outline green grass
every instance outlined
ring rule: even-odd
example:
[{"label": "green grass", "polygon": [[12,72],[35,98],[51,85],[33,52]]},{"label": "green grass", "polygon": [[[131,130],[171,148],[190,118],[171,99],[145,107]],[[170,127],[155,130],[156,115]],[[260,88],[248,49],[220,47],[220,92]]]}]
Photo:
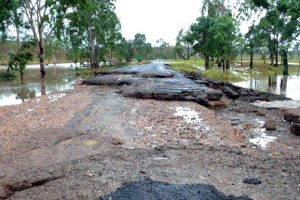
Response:
[{"label": "green grass", "polygon": [[[246,60],[243,66],[238,66],[232,65],[230,70],[223,72],[222,69],[215,66],[211,69],[207,70],[204,69],[204,61],[200,59],[196,60],[196,61],[192,59],[187,61],[188,60],[168,60],[165,62],[169,63],[170,68],[178,72],[185,73],[195,73],[200,74],[211,79],[223,81],[236,82],[241,81],[247,79],[251,76],[254,76],[261,79],[267,78],[270,76],[278,75],[282,75],[283,71],[283,67],[281,66],[274,67],[269,64],[264,64],[263,60],[256,58],[254,61],[254,69],[249,69],[249,64]],[[297,74],[299,70],[299,66],[289,66],[289,74]]]},{"label": "green grass", "polygon": [[202,74],[207,77],[211,79],[213,79],[223,81],[236,82],[241,81],[243,80],[243,76],[239,74],[235,74],[230,71],[223,72],[219,70],[214,68],[215,69],[211,69],[203,71]]},{"label": "green grass", "polygon": [[169,63],[170,68],[178,72],[185,73],[194,73],[203,75],[211,79],[219,80],[224,81],[240,81],[244,79],[240,76],[235,74],[230,71],[225,72],[225,73],[220,70],[220,68],[216,67],[213,68],[208,70],[204,70],[204,60],[200,59],[196,60],[192,59],[188,60],[167,60],[167,63]]}]

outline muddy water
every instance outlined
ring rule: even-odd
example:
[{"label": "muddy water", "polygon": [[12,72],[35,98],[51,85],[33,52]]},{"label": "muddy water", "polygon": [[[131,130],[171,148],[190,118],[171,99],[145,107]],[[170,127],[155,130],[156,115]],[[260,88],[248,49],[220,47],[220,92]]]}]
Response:
[{"label": "muddy water", "polygon": [[279,95],[283,95],[294,100],[300,100],[300,75],[294,74],[290,75],[292,76],[281,76],[271,77],[271,82],[272,84],[270,86],[269,76],[257,78],[249,76],[247,76],[245,81],[237,82],[234,83],[235,85],[246,88],[257,90],[264,92],[267,92]]},{"label": "muddy water", "polygon": [[[73,89],[76,81],[84,77],[76,76],[75,70],[70,69],[65,66],[71,66],[68,64],[63,64],[62,66],[52,67],[47,67],[47,77],[43,79],[40,78],[40,73],[38,68],[33,65],[27,68],[25,71],[24,79],[22,81],[18,78],[14,80],[8,81],[0,80],[0,106],[15,105],[20,104],[30,99],[44,95],[67,90]],[[4,71],[4,69],[0,69],[0,72]]]}]

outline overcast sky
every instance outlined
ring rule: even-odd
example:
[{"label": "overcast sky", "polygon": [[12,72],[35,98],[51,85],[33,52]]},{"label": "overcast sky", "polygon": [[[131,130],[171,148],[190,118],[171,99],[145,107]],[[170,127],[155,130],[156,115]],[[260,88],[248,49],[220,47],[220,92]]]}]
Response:
[{"label": "overcast sky", "polygon": [[147,41],[155,45],[156,41],[161,38],[170,43],[174,44],[179,31],[182,28],[188,28],[190,24],[194,22],[200,15],[201,4],[201,0],[117,0],[116,5],[116,12],[121,22],[122,28],[122,32],[123,36],[127,39],[132,39],[136,33],[142,33],[146,35]]}]

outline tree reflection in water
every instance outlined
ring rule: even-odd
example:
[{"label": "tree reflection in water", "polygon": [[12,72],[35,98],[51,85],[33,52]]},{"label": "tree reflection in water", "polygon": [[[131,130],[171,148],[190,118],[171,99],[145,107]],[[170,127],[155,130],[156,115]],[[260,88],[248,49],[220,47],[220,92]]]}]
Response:
[{"label": "tree reflection in water", "polygon": [[17,99],[23,100],[21,101],[23,102],[28,99],[31,99],[36,97],[36,92],[35,90],[31,90],[28,88],[20,88],[13,91],[13,93],[15,93],[17,95],[16,98]]}]

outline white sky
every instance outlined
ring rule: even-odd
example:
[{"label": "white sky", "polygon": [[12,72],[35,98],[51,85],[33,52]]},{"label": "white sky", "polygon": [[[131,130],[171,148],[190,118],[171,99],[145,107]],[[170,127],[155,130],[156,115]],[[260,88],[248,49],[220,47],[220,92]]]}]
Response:
[{"label": "white sky", "polygon": [[180,29],[183,28],[187,29],[200,15],[201,5],[202,0],[117,0],[116,5],[116,12],[121,22],[122,28],[122,32],[123,36],[127,39],[133,39],[136,33],[141,33],[146,35],[147,41],[152,43],[152,45],[155,45],[157,40],[161,38],[170,44],[174,44],[177,36]]}]

